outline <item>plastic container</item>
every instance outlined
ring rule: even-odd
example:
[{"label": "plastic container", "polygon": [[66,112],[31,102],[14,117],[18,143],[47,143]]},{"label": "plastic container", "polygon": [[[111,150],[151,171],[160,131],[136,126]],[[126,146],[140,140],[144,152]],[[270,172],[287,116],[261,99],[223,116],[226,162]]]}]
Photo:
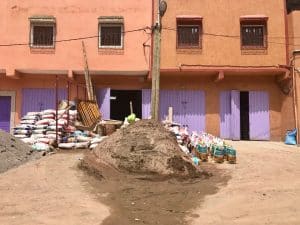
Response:
[{"label": "plastic container", "polygon": [[295,129],[291,131],[287,131],[286,135],[285,144],[290,145],[296,145],[297,143],[296,139],[297,131],[296,129]]}]

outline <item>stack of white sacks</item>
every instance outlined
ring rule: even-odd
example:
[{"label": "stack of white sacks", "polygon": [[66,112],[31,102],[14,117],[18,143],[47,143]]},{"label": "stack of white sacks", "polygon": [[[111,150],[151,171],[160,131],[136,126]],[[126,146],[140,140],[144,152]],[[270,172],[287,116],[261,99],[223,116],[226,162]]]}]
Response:
[{"label": "stack of white sacks", "polygon": [[[51,147],[55,142],[56,138],[56,111],[51,109],[38,112],[30,112],[23,116],[20,124],[14,128],[14,136],[20,138],[24,142],[32,146],[32,150],[43,151],[49,151]],[[58,110],[57,126],[58,132],[58,147],[64,149],[79,149],[94,148],[106,137],[101,137],[91,132],[83,132],[75,128],[74,124],[77,118],[77,110],[69,110],[69,114],[67,110]]]}]

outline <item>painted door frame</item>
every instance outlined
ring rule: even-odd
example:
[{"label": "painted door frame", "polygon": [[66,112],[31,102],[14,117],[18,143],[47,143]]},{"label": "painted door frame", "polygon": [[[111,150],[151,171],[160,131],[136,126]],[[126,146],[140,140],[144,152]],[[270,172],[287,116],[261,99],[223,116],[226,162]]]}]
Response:
[{"label": "painted door frame", "polygon": [[11,108],[10,113],[11,111],[10,116],[10,133],[12,133],[12,129],[14,125],[15,127],[15,121],[16,109],[15,111],[16,107],[16,92],[14,91],[0,91],[0,96],[10,96],[11,98]]}]

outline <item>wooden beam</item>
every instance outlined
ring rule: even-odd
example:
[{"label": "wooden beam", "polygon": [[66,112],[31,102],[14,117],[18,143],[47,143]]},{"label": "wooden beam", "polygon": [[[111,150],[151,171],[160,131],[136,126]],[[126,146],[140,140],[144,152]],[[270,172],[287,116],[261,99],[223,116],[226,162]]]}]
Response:
[{"label": "wooden beam", "polygon": [[21,78],[20,73],[17,73],[19,72],[13,69],[11,71],[10,69],[6,69],[6,77],[12,79],[20,79]]},{"label": "wooden beam", "polygon": [[214,80],[214,82],[219,82],[223,80],[225,76],[224,73],[224,71],[222,70],[220,71],[219,72]]}]

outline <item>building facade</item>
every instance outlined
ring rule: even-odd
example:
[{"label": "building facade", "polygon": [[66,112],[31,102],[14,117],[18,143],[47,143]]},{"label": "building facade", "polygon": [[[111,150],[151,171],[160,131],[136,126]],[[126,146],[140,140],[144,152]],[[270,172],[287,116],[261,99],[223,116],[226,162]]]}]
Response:
[{"label": "building facade", "polygon": [[[298,130],[300,125],[299,122],[300,114],[299,110],[300,98],[299,99],[300,93],[300,82],[299,78],[300,72],[300,1],[290,0],[287,3],[288,13],[288,20],[289,42],[289,50],[291,62],[291,70],[293,78],[293,81],[295,88],[294,96],[295,100],[291,105],[293,105],[293,109],[295,114],[295,117],[297,122],[297,126]],[[298,131],[298,141],[300,136]]]},{"label": "building facade", "polygon": [[[291,11],[288,16],[286,0],[265,1],[261,0],[229,1],[189,0],[168,0],[168,9],[162,20],[160,119],[166,118],[168,107],[173,106],[175,121],[187,126],[189,130],[205,131],[226,139],[243,140],[282,140],[286,131],[295,127],[295,117],[291,87],[292,76],[290,67],[291,45],[291,35],[297,36],[299,24],[295,18],[299,11]],[[0,128],[8,130],[27,112],[40,110],[55,106],[55,90],[56,78],[59,82],[58,99],[67,99],[69,89],[69,99],[85,98],[82,41],[85,43],[89,66],[99,105],[105,119],[122,119],[129,113],[129,101],[133,102],[134,110],[139,117],[147,118],[150,116],[151,90],[152,41],[151,28],[155,22],[157,1],[114,0],[106,2],[93,0],[84,2],[77,0],[43,2],[37,1],[6,1],[0,7],[0,35],[0,110],[3,118],[0,122]]]},{"label": "building facade", "polygon": [[171,102],[178,117],[177,121],[192,128],[200,126],[200,129],[227,139],[242,140],[282,140],[287,129],[291,129],[295,126],[292,108],[292,96],[289,85],[291,76],[289,67],[290,63],[287,46],[288,36],[286,10],[286,2],[281,0],[267,1],[259,0],[233,1],[190,1],[184,5],[181,0],[169,1],[168,9],[162,20],[163,27],[162,34],[161,83],[161,108],[165,114],[166,108]]},{"label": "building facade", "polygon": [[[139,90],[144,86],[148,76],[151,50],[151,32],[149,33],[152,21],[152,3],[148,0],[136,1],[132,0],[90,1],[71,0],[65,1],[56,0],[47,2],[38,0],[12,1],[5,0],[0,5],[0,22],[1,26],[0,33],[1,37],[0,60],[0,104],[2,119],[0,127],[8,131],[27,111],[37,111],[55,107],[55,95],[56,75],[58,75],[59,99],[66,99],[68,94],[67,86],[69,82],[70,99],[85,97],[84,72],[84,60],[82,46],[82,41],[84,41],[86,49],[88,64],[100,105],[104,108],[104,117],[111,116],[106,114],[109,110],[106,106],[109,99],[101,100],[110,93],[110,89],[117,90],[116,95],[120,95],[119,90]],[[124,91],[124,95],[134,94],[136,98],[141,98],[138,93],[128,93]],[[115,109],[114,113],[118,114],[119,109]]]}]

